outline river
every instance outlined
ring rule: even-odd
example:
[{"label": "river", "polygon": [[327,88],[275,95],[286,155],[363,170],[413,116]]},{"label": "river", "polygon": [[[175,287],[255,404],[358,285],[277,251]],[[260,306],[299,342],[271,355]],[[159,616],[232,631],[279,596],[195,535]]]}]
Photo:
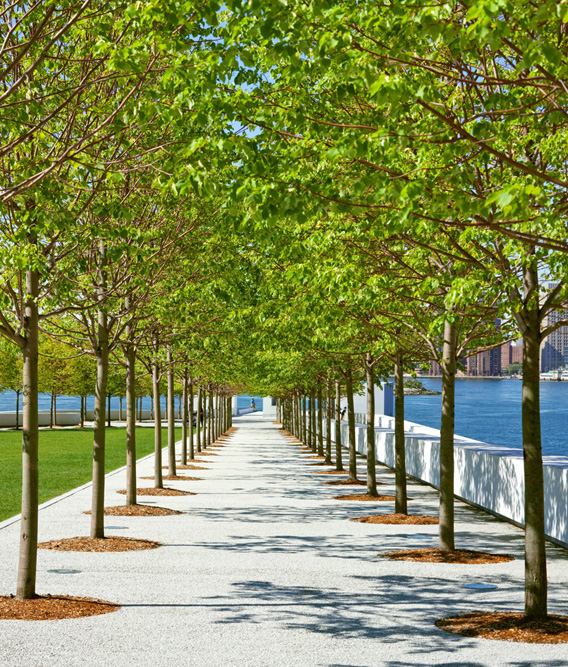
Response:
[{"label": "river", "polygon": [[[456,397],[455,430],[457,434],[492,444],[518,448],[522,448],[521,403],[521,380],[470,379],[464,378],[456,380]],[[543,449],[543,454],[568,456],[568,382],[541,382],[541,418]],[[440,429],[441,395],[432,396],[405,396],[405,418],[409,421]],[[441,391],[441,379],[430,379],[420,378],[424,385],[428,389]]]}]

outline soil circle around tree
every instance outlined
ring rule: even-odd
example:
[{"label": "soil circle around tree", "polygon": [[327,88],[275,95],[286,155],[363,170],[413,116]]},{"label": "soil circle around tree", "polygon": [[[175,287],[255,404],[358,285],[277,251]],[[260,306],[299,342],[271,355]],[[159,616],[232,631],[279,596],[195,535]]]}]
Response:
[{"label": "soil circle around tree", "polygon": [[[146,505],[137,504],[133,505],[129,505],[109,506],[104,508],[104,516],[159,516],[180,515],[184,512],[167,508],[159,507],[151,507]],[[84,514],[91,515],[91,510],[84,512]]]},{"label": "soil circle around tree", "polygon": [[436,548],[401,550],[388,552],[378,555],[391,560],[404,560],[418,562],[445,563],[452,564],[493,564],[513,561],[514,557],[502,554],[493,554],[478,551],[461,549],[447,550],[443,550]]},{"label": "soil circle around tree", "polygon": [[366,486],[366,481],[361,480],[357,479],[347,479],[343,480],[335,480],[322,482],[327,485],[348,486]]},{"label": "soil circle around tree", "polygon": [[[170,481],[199,481],[203,478],[198,478],[180,475],[163,475],[162,479]],[[155,476],[145,476],[140,478],[141,479],[149,480],[153,480]]]},{"label": "soil circle around tree", "polygon": [[443,618],[435,622],[436,627],[447,632],[471,638],[478,638],[514,642],[547,644],[568,643],[568,616],[549,615],[545,620],[530,619],[522,614],[501,612],[479,612],[467,612],[457,616]]},{"label": "soil circle around tree", "polygon": [[315,471],[315,474],[326,475],[344,475],[348,474],[348,470],[326,470],[324,471]]},{"label": "soil circle around tree", "polygon": [[93,598],[85,598],[62,595],[42,595],[29,600],[20,601],[11,596],[0,596],[0,620],[16,620],[35,621],[72,619],[105,614],[114,612],[121,608],[119,604]]},{"label": "soil circle around tree", "polygon": [[[163,488],[145,487],[143,488],[138,488],[136,491],[137,495],[144,496],[175,496],[198,495],[192,492],[169,488]],[[116,492],[119,494],[125,495],[127,491],[123,489]]]},{"label": "soil circle around tree", "polygon": [[439,521],[437,517],[424,516],[418,515],[411,515],[399,513],[392,513],[394,514],[375,515],[353,518],[350,519],[350,521],[363,523],[397,525],[437,525]]},{"label": "soil circle around tree", "polygon": [[38,548],[62,551],[95,552],[113,552],[136,551],[152,549],[160,547],[161,543],[149,540],[137,538],[131,538],[119,536],[111,536],[102,538],[78,537],[51,540],[37,544]]},{"label": "soil circle around tree", "polygon": [[388,495],[384,495],[372,496],[368,494],[348,494],[350,495],[337,496],[333,498],[334,500],[361,501],[379,502],[394,501],[396,496]]}]

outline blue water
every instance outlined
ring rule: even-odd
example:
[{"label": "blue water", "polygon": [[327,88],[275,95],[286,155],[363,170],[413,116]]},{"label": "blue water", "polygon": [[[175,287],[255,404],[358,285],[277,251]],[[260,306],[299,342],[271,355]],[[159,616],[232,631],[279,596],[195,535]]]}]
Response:
[{"label": "blue water", "polygon": [[[57,396],[57,411],[74,410],[80,410],[80,397]],[[15,392],[7,392],[0,394],[0,412],[16,410],[16,396]],[[38,400],[39,410],[50,410],[51,400],[51,394],[39,394]],[[238,396],[238,409],[251,408],[251,395]],[[142,398],[142,408],[148,411],[151,407],[151,398],[148,396]],[[111,409],[119,409],[120,399],[117,397],[111,397]],[[254,397],[257,411],[262,411],[263,402],[261,397]],[[87,396],[87,409],[94,409],[94,404],[95,400],[94,396]],[[166,402],[165,396],[161,396],[161,407],[165,410]],[[179,410],[179,398],[176,396],[175,401],[176,410]],[[22,409],[23,403],[22,396],[20,395],[19,408]],[[124,398],[122,399],[122,406],[125,411],[126,405]]]},{"label": "blue water", "polygon": [[[522,448],[521,397],[522,382],[518,380],[481,380],[458,379],[456,385],[455,433],[491,444]],[[568,456],[568,382],[541,382],[541,422],[543,446],[543,454]],[[409,421],[440,429],[441,395],[435,396],[406,396],[405,401],[405,418]],[[441,379],[420,379],[427,389],[441,391]]]}]

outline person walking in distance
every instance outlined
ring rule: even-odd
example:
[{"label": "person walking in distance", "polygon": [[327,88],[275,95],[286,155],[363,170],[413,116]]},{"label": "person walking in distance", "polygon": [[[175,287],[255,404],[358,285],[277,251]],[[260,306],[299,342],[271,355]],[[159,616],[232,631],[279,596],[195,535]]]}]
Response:
[{"label": "person walking in distance", "polygon": [[344,407],[341,411],[341,421],[343,421],[347,410],[347,407]]},{"label": "person walking in distance", "polygon": [[256,407],[254,398],[252,398],[251,401],[251,408],[252,408],[255,413],[256,411]]}]

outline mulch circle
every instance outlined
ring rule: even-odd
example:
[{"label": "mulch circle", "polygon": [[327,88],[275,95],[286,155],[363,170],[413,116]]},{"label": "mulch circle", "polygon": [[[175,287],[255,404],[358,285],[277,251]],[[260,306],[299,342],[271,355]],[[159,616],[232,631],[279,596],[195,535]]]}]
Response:
[{"label": "mulch circle", "polygon": [[434,623],[437,627],[447,632],[467,637],[471,637],[514,642],[551,644],[568,643],[568,616],[549,615],[545,620],[539,620],[529,619],[522,614],[501,612],[469,612],[458,616],[442,618]]},{"label": "mulch circle", "polygon": [[[137,505],[128,505],[110,506],[104,508],[104,516],[159,516],[178,515],[183,514],[183,512],[166,508],[158,507],[152,507],[145,505],[135,504]],[[90,515],[91,511],[90,510],[83,513]]]},{"label": "mulch circle", "polygon": [[330,471],[326,470],[327,471],[316,471],[315,474],[337,475],[343,475],[348,474],[348,470],[343,470],[337,471],[339,470],[334,470]]},{"label": "mulch circle", "polygon": [[[325,464],[322,460],[321,464],[320,462],[310,463],[305,464],[308,466],[317,466],[321,467],[325,465],[331,465],[329,464]],[[335,464],[330,464],[333,465]]]},{"label": "mulch circle", "polygon": [[62,595],[55,596],[45,595],[33,599],[20,601],[11,596],[0,596],[0,620],[27,620],[31,621],[52,620],[79,618],[110,613],[118,610],[120,605],[99,599],[75,597]]},{"label": "mulch circle", "polygon": [[399,513],[392,513],[394,514],[379,515],[375,515],[353,518],[349,521],[376,524],[403,525],[434,525],[440,523],[437,517],[424,516],[418,515],[410,515]]},{"label": "mulch circle", "polygon": [[337,496],[332,499],[338,500],[361,501],[374,501],[378,502],[389,501],[394,501],[396,496],[389,495],[385,495],[371,496],[368,494],[351,494],[349,495]]},{"label": "mulch circle", "polygon": [[366,481],[361,480],[357,479],[348,479],[344,480],[339,480],[327,481],[323,484],[330,485],[353,485],[366,486]]},{"label": "mulch circle", "polygon": [[312,459],[325,460],[325,457],[323,456],[316,455],[313,455],[305,457],[307,459]]},{"label": "mulch circle", "polygon": [[[214,452],[210,452],[208,447],[207,451],[203,451],[199,453],[199,456],[216,456],[219,455]],[[187,459],[190,460],[195,460],[197,461],[199,459]]]},{"label": "mulch circle", "polygon": [[119,536],[111,536],[103,538],[78,537],[52,540],[38,544],[38,548],[62,551],[97,552],[112,552],[135,551],[158,548],[162,545],[158,542],[144,539],[123,537]]},{"label": "mulch circle", "polygon": [[[175,496],[196,495],[195,493],[176,489],[168,488],[162,488],[162,489],[151,487],[146,488],[138,488],[136,491],[137,495],[152,496]],[[118,490],[117,493],[125,495],[127,490]]]},{"label": "mulch circle", "polygon": [[[184,465],[180,463],[175,467],[179,470],[209,470],[209,468],[204,468],[200,466]],[[168,466],[164,466],[164,470],[168,470]],[[189,459],[187,460],[194,461],[196,460],[195,459]],[[203,464],[206,461],[202,461]]]},{"label": "mulch circle", "polygon": [[[185,476],[175,475],[165,475],[161,478],[164,480],[173,481],[198,481],[203,478],[198,478]],[[139,479],[145,479],[149,480],[154,479],[154,476],[148,476],[146,477],[142,477]]]},{"label": "mulch circle", "polygon": [[494,554],[470,550],[455,549],[450,551],[442,550],[435,548],[426,548],[424,549],[416,549],[387,552],[380,555],[391,560],[405,560],[419,562],[446,563],[453,564],[492,564],[512,561],[514,558],[508,555]]}]

